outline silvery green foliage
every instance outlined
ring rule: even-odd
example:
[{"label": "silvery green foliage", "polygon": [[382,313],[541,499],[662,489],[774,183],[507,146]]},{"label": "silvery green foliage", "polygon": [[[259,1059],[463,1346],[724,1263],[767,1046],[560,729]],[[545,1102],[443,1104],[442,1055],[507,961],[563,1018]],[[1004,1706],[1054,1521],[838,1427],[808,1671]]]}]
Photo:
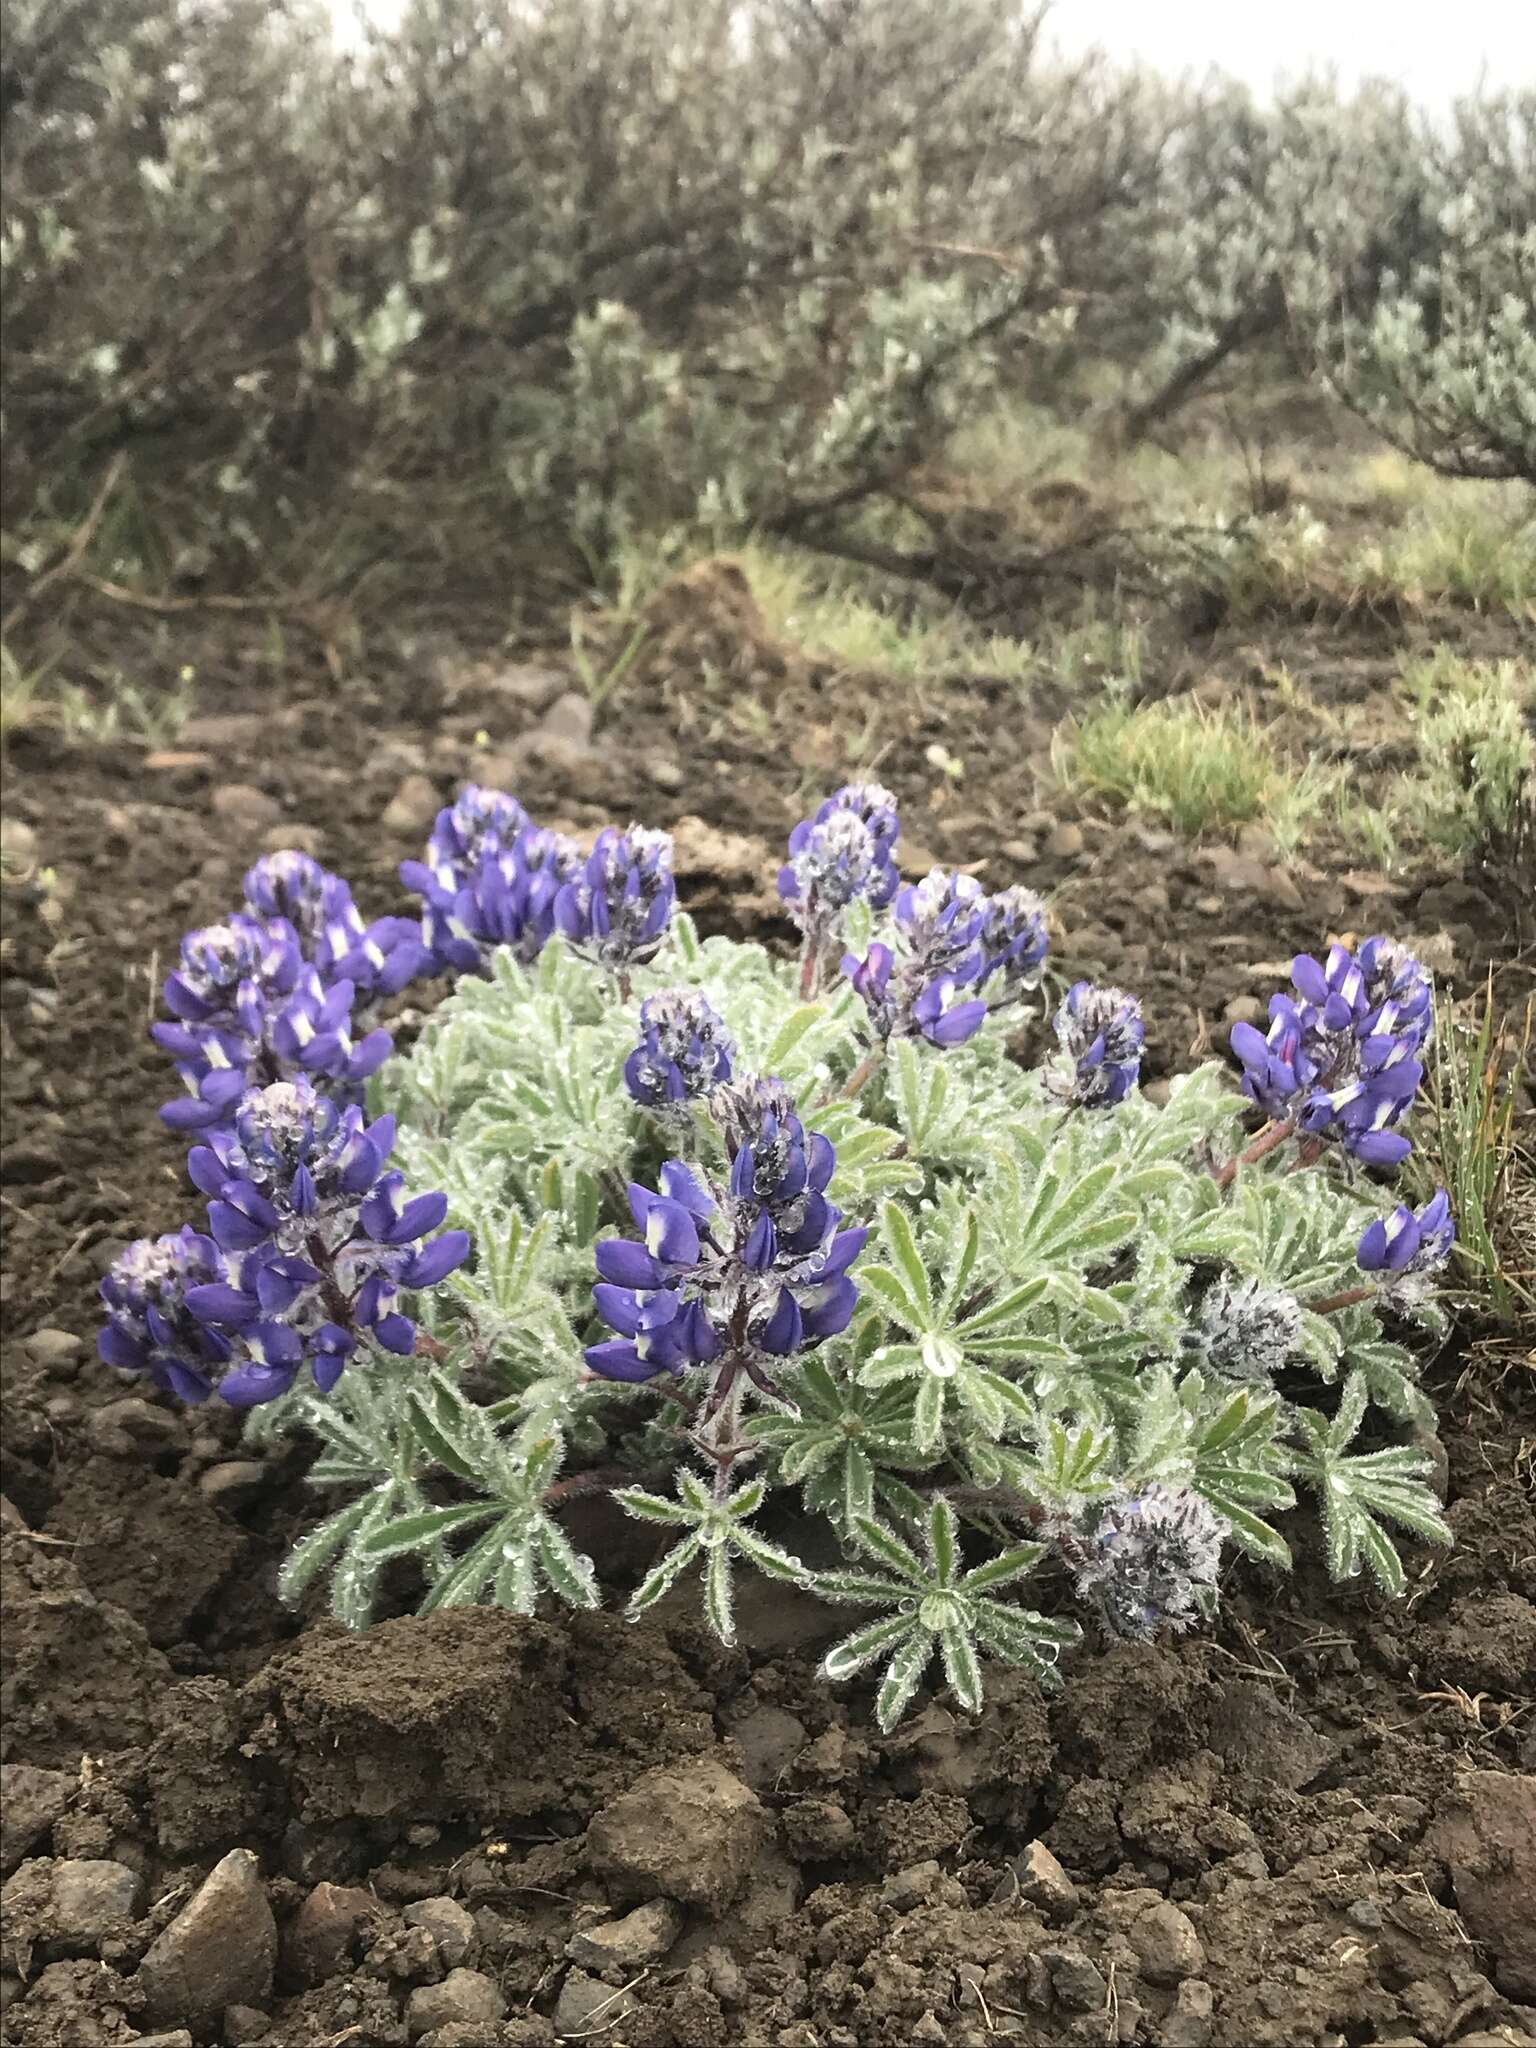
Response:
[{"label": "silvery green foliage", "polygon": [[[822,519],[934,450],[958,407],[987,383],[996,347],[1062,330],[1065,283],[1092,263],[1161,143],[1162,95],[1090,65],[1057,73],[1040,62],[1035,11],[979,1],[841,0],[837,3],[597,0],[410,0],[397,25],[335,38],[332,10],[307,0],[5,0],[4,270],[13,365],[9,418],[12,500],[47,523],[100,477],[103,445],[174,451],[172,488],[144,479],[157,512],[199,557],[254,550],[333,487],[351,519],[414,526],[434,489],[489,503],[495,522],[573,534],[590,553],[630,529]],[[125,522],[118,576],[158,567]]]},{"label": "silvery green foliage", "polygon": [[1336,394],[1403,450],[1451,475],[1536,480],[1536,88],[1458,105],[1451,135],[1420,131],[1412,232],[1358,288],[1341,260],[1337,236],[1320,235],[1312,248],[1300,252],[1285,281],[1292,325],[1307,354]]},{"label": "silvery green foliage", "polygon": [[[314,1481],[349,1495],[301,1545],[284,1572],[289,1597],[329,1570],[336,1611],[355,1627],[366,1621],[383,1564],[410,1557],[430,1607],[490,1600],[527,1614],[545,1596],[586,1608],[600,1600],[599,1567],[561,1529],[563,1503],[602,1490],[667,1543],[629,1602],[636,1614],[698,1582],[708,1624],[731,1642],[736,1579],[751,1570],[871,1612],[826,1660],[831,1679],[879,1666],[878,1716],[890,1726],[935,1658],[963,1706],[980,1703],[986,1659],[1021,1665],[1046,1681],[1077,1626],[1054,1609],[1078,1596],[1105,1627],[1184,1626],[1213,1603],[1219,1561],[1237,1552],[1282,1569],[1292,1554],[1277,1522],[1302,1491],[1318,1501],[1336,1576],[1367,1568],[1389,1593],[1405,1582],[1391,1530],[1447,1541],[1420,1447],[1382,1441],[1434,1427],[1412,1353],[1385,1329],[1355,1261],[1362,1226],[1381,1210],[1380,1192],[1310,1166],[1288,1145],[1223,1174],[1242,1146],[1243,1103],[1215,1065],[1180,1078],[1161,1107],[1135,1092],[1111,1109],[1069,1108],[1006,1055],[996,1026],[952,1049],[898,1040],[869,1080],[862,1008],[846,985],[803,1002],[794,967],[749,944],[699,936],[686,916],[622,1002],[603,973],[556,940],[527,968],[498,952],[485,979],[465,979],[377,1081],[378,1104],[399,1116],[398,1160],[412,1182],[442,1186],[478,1254],[422,1304],[431,1355],[347,1375],[329,1402],[295,1395],[286,1415],[322,1437]],[[662,1158],[681,1150],[718,1176],[721,1139],[701,1106],[685,1139],[633,1102],[618,1079],[648,994],[703,989],[737,1045],[738,1069],[779,1075],[805,1123],[838,1151],[830,1195],[848,1220],[875,1226],[854,1273],[861,1301],[848,1330],[781,1364],[774,1397],[748,1405],[729,1483],[705,1484],[659,1387],[600,1379],[587,1372],[594,1242],[628,1226],[624,1183],[653,1184]],[[870,940],[871,912],[854,907],[850,943]],[[1016,1596],[1034,1572],[1034,1605]]]},{"label": "silvery green foliage", "polygon": [[1216,92],[1191,111],[1169,156],[1169,176],[1151,206],[1164,225],[1150,240],[1158,261],[1150,287],[1166,304],[1164,343],[1141,370],[1149,394],[1138,416],[1144,424],[1167,412],[1240,349],[1267,338],[1284,338],[1337,397],[1403,450],[1452,475],[1536,480],[1536,94],[1526,89],[1461,102],[1447,131],[1380,83],[1345,98],[1333,86],[1312,80],[1262,109],[1238,86]]}]

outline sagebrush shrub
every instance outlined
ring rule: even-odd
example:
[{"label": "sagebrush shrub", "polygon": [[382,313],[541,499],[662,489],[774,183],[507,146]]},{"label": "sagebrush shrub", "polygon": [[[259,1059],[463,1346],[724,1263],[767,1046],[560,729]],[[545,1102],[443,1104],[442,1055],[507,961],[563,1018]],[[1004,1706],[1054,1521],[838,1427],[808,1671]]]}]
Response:
[{"label": "sagebrush shrub", "polygon": [[[805,937],[798,966],[753,943],[704,937],[676,910],[665,834],[606,830],[589,854],[534,826],[511,798],[471,789],[439,817],[425,861],[405,869],[427,904],[421,953],[460,978],[404,1054],[371,1075],[373,1119],[316,1091],[337,1083],[335,1031],[288,1052],[292,991],[262,965],[205,993],[185,1028],[239,1077],[191,1158],[209,1229],[131,1247],[107,1280],[103,1356],[192,1398],[268,1403],[262,1426],[306,1430],[319,1442],[310,1480],[343,1496],[284,1567],[290,1599],[328,1572],[335,1613],[365,1626],[387,1563],[406,1560],[422,1609],[485,1600],[529,1613],[545,1595],[590,1608],[628,1563],[582,1555],[560,1520],[570,1501],[602,1491],[668,1544],[628,1596],[637,1615],[696,1577],[710,1627],[730,1642],[737,1574],[750,1570],[872,1612],[826,1658],[830,1679],[882,1666],[877,1713],[890,1726],[936,1657],[962,1705],[980,1704],[984,1658],[1049,1676],[1082,1611],[1120,1636],[1183,1628],[1212,1610],[1229,1555],[1289,1564],[1279,1520],[1302,1489],[1316,1497],[1333,1574],[1405,1582],[1390,1526],[1447,1541],[1417,1434],[1435,1424],[1402,1321],[1438,1322],[1433,1283],[1453,1235],[1444,1199],[1395,1208],[1365,1173],[1398,1164],[1432,1013],[1424,969],[1386,938],[1300,960],[1265,1032],[1234,1032],[1242,1092],[1213,1064],[1178,1079],[1158,1107],[1137,1089],[1145,1027],[1134,996],[1078,982],[1054,1010],[1055,1054],[1035,1072],[1012,1060],[999,1018],[1021,1015],[1043,983],[1049,938],[1040,900],[940,870],[902,887],[890,793],[858,784],[833,796],[793,835],[779,890]],[[357,943],[295,913],[328,893],[279,859],[254,870],[243,916],[282,957],[295,948],[339,1018],[350,1010]],[[211,1097],[194,1063],[186,1081],[201,1121]]]}]

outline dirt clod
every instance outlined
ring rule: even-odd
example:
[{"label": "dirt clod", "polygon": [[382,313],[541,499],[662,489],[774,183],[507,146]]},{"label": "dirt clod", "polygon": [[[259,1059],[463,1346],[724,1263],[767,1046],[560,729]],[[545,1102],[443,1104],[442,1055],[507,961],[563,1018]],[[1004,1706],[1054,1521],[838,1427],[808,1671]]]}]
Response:
[{"label": "dirt clod", "polygon": [[613,1968],[631,1971],[659,1961],[674,1944],[683,1928],[684,1917],[680,1908],[669,1899],[656,1899],[636,1908],[622,1918],[575,1931],[565,1948],[572,1960],[592,1971]]},{"label": "dirt clod", "polygon": [[418,2041],[436,2029],[458,2023],[493,2022],[502,2018],[507,2005],[494,1980],[479,1971],[462,1967],[450,1970],[441,1983],[421,1986],[411,1993],[406,2005],[406,2022],[410,2040]]},{"label": "dirt clod", "polygon": [[1492,1957],[1494,1982],[1509,1996],[1536,2002],[1536,1859],[1536,1778],[1478,1770],[1461,1782],[1451,1808],[1431,1833],[1428,1846],[1449,1865],[1457,1906],[1472,1936]]},{"label": "dirt clod", "polygon": [[8,1763],[0,1767],[0,1863],[6,1876],[35,1848],[65,1810],[77,1788],[77,1780],[67,1772],[40,1769],[24,1763]]},{"label": "dirt clod", "polygon": [[700,1757],[683,1764],[647,1773],[626,1793],[603,1808],[589,1829],[587,1847],[592,1866],[621,1898],[661,1895],[717,1913],[740,1891],[765,1832],[766,1816],[757,1798],[741,1780],[712,1758]]}]

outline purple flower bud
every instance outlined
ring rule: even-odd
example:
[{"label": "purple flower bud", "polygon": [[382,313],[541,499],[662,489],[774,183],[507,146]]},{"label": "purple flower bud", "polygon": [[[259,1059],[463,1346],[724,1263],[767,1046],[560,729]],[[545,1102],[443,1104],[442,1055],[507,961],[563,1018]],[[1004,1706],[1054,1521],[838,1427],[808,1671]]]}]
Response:
[{"label": "purple flower bud", "polygon": [[629,1093],[639,1103],[656,1111],[672,1110],[707,1095],[711,1088],[730,1079],[735,1046],[721,1018],[702,994],[689,990],[672,990],[648,998],[640,1008],[641,1039],[624,1064],[624,1080]]},{"label": "purple flower bud", "polygon": [[1149,1640],[1164,1627],[1183,1632],[1213,1607],[1222,1548],[1229,1527],[1194,1489],[1150,1482],[1134,1493],[1124,1491],[1085,1511],[1086,1530],[1076,1531],[1070,1551],[1079,1594],[1093,1601],[1111,1632],[1133,1640]]},{"label": "purple flower bud", "polygon": [[1428,1297],[1435,1284],[1432,1278],[1449,1259],[1457,1235],[1447,1192],[1441,1188],[1418,1212],[1400,1204],[1386,1217],[1370,1224],[1360,1239],[1356,1258],[1363,1271],[1378,1277],[1378,1297],[1396,1308],[1411,1308]]},{"label": "purple flower bud", "polygon": [[1409,1140],[1393,1128],[1411,1104],[1422,1078],[1421,1054],[1432,1027],[1432,987],[1421,964],[1389,938],[1367,939],[1357,956],[1341,945],[1331,946],[1326,963],[1300,954],[1292,964],[1293,995],[1278,993],[1271,1000],[1267,1033],[1245,1024],[1234,1025],[1230,1043],[1242,1066],[1243,1089],[1274,1121],[1290,1120],[1306,1135],[1336,1142],[1365,1166],[1395,1166],[1411,1151]]},{"label": "purple flower bud", "polygon": [[1069,990],[1054,1020],[1061,1051],[1059,1059],[1046,1072],[1046,1086],[1054,1096],[1075,1107],[1110,1108],[1123,1100],[1137,1084],[1145,1032],[1138,1000],[1119,989],[1080,981]]},{"label": "purple flower bud", "polygon": [[813,816],[797,825],[789,837],[789,860],[779,873],[777,890],[816,952],[836,933],[843,912],[855,900],[865,900],[878,910],[890,902],[900,879],[891,853],[901,830],[892,794],[877,784],[849,784],[824,801]]},{"label": "purple flower bud", "polygon": [[103,1356],[133,1368],[144,1348],[132,1291],[142,1270],[168,1271],[179,1319],[159,1355],[161,1381],[194,1400],[213,1390],[239,1406],[274,1398],[291,1387],[306,1360],[321,1391],[328,1391],[365,1336],[390,1352],[410,1353],[415,1328],[397,1307],[400,1290],[419,1291],[437,1285],[468,1258],[471,1240],[461,1229],[430,1236],[444,1220],[448,1203],[440,1192],[405,1198],[401,1174],[384,1169],[395,1138],[392,1118],[367,1124],[357,1105],[340,1108],[305,1076],[247,1091],[232,1111],[229,1127],[213,1131],[190,1155],[189,1172],[209,1201],[210,1238],[189,1233],[143,1248],[102,1288],[111,1320],[101,1339]]},{"label": "purple flower bud", "polygon": [[226,1262],[213,1240],[188,1228],[153,1239],[139,1239],[119,1255],[100,1285],[107,1320],[98,1337],[98,1352],[106,1364],[123,1371],[147,1373],[154,1383],[193,1405],[207,1399],[234,1349],[231,1340],[206,1324],[187,1303],[190,1292],[225,1281]]},{"label": "purple flower bud", "polygon": [[1250,1279],[1236,1280],[1224,1274],[1211,1285],[1202,1300],[1191,1346],[1201,1363],[1224,1378],[1236,1382],[1268,1386],[1295,1355],[1301,1335],[1301,1308],[1293,1293]]},{"label": "purple flower bud", "polygon": [[574,877],[563,884],[554,896],[554,926],[569,942],[618,974],[651,959],[663,940],[675,903],[675,885],[671,871],[672,841],[668,834],[633,825],[625,833],[609,828],[600,833],[586,862]]}]

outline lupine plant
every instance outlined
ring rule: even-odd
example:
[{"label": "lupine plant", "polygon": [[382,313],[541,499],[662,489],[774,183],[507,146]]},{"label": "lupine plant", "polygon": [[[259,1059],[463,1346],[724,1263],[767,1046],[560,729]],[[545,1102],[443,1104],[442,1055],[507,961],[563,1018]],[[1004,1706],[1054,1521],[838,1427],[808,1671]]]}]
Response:
[{"label": "lupine plant", "polygon": [[[606,830],[588,855],[540,831],[510,797],[469,788],[437,821],[425,859],[402,870],[425,909],[421,936],[320,915],[328,884],[298,866],[265,864],[228,941],[191,947],[170,1003],[191,1029],[228,1033],[241,1083],[199,1133],[189,1172],[209,1202],[206,1228],[132,1246],[105,1281],[104,1359],[193,1401],[215,1394],[320,1440],[311,1481],[339,1497],[284,1568],[290,1600],[329,1574],[334,1612],[356,1627],[374,1615],[387,1565],[389,1603],[597,1606],[607,1584],[638,1614],[693,1598],[728,1644],[743,1572],[862,1611],[824,1662],[829,1681],[877,1671],[876,1716],[889,1728],[935,1665],[964,1709],[981,1704],[986,1661],[1022,1667],[1046,1684],[1081,1624],[1137,1640],[1207,1619],[1234,1557],[1287,1567],[1298,1488],[1316,1499],[1332,1573],[1404,1589],[1396,1532],[1447,1542],[1421,1441],[1435,1420],[1419,1380],[1410,1327],[1439,1325],[1434,1283],[1454,1236],[1443,1194],[1413,1211],[1380,1183],[1400,1162],[1434,1008],[1425,970],[1386,936],[1298,961],[1264,1031],[1234,1031],[1238,1076],[1212,1063],[1173,1081],[1160,1105],[1139,1090],[1146,1027],[1133,994],[1080,981],[1047,998],[1048,917],[1037,897],[940,870],[901,885],[894,801],[869,785],[839,790],[793,833],[779,890],[805,936],[800,962],[697,930],[677,909],[665,834]],[[407,1054],[373,1064],[366,1110],[336,1041],[295,1070],[277,1029],[306,973],[356,992],[359,947],[387,987],[405,957],[457,978]],[[581,1552],[564,1511],[605,1495],[635,1520],[634,1540],[597,1559]],[[1005,1026],[1042,1008],[1056,1047],[1034,1071],[1014,1058]]]}]

